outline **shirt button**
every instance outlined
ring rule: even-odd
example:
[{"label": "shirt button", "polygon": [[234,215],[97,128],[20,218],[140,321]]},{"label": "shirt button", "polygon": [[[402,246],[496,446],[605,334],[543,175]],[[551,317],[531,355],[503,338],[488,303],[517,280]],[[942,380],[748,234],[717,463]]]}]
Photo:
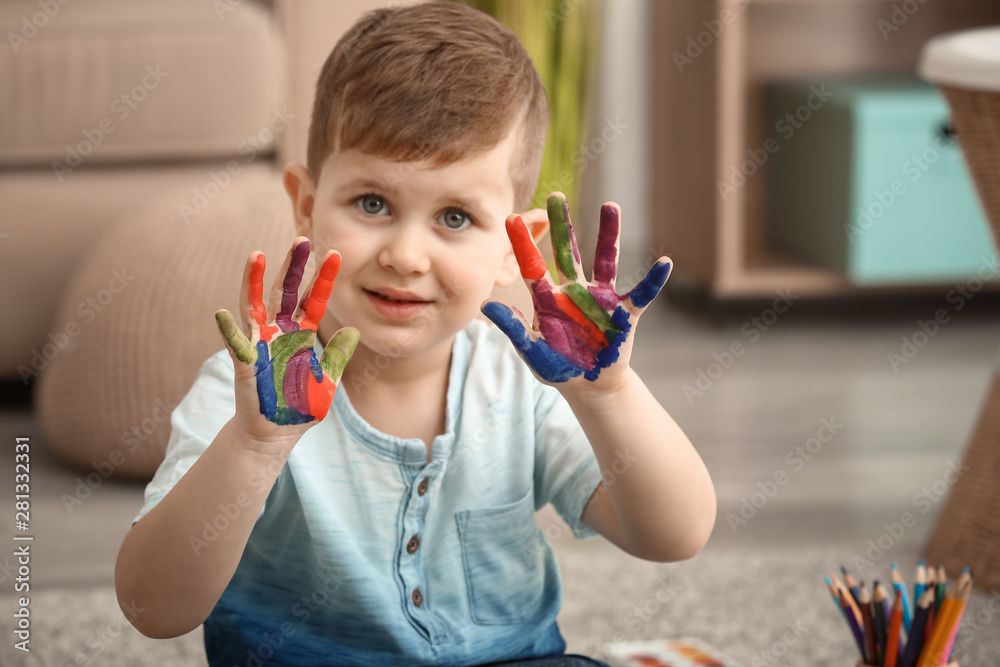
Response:
[{"label": "shirt button", "polygon": [[412,554],[418,549],[419,545],[419,538],[415,535],[410,538],[410,539],[407,545],[407,551]]},{"label": "shirt button", "polygon": [[413,601],[416,606],[420,606],[422,604],[423,598],[421,593],[418,588],[413,589],[412,597]]},{"label": "shirt button", "polygon": [[420,483],[418,487],[418,494],[422,496],[427,492],[428,486],[428,482],[425,477]]}]

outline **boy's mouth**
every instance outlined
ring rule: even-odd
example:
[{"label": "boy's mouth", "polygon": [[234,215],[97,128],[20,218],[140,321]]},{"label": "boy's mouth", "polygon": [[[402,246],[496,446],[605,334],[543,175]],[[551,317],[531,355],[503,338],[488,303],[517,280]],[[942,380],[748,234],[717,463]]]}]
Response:
[{"label": "boy's mouth", "polygon": [[387,288],[380,288],[376,290],[363,289],[375,312],[382,316],[394,320],[408,320],[421,312],[433,302],[421,298],[413,293]]},{"label": "boy's mouth", "polygon": [[394,290],[390,288],[384,288],[376,290],[371,290],[363,288],[364,292],[392,303],[411,304],[422,304],[431,303],[429,301],[409,292]]}]

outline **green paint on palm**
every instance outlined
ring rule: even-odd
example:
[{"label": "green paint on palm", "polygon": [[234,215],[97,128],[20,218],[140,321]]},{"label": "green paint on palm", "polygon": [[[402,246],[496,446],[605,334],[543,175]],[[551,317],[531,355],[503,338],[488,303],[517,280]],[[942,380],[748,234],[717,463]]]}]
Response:
[{"label": "green paint on palm", "polygon": [[237,325],[232,314],[228,311],[220,311],[215,317],[227,342],[239,360],[247,364],[252,364],[256,362],[257,358],[256,348],[249,340]]},{"label": "green paint on palm", "polygon": [[311,349],[315,342],[316,329],[305,329],[281,335],[273,341],[270,346],[272,361],[274,384],[278,408],[287,407],[283,389],[283,382],[289,361],[294,354],[303,349]]},{"label": "green paint on palm", "polygon": [[334,336],[326,346],[320,363],[326,373],[334,383],[339,383],[344,370],[360,340],[360,332],[354,327],[345,327]]},{"label": "green paint on palm", "polygon": [[608,312],[600,306],[589,291],[582,284],[574,283],[564,287],[563,291],[577,307],[607,335],[610,339],[621,331]]},{"label": "green paint on palm", "polygon": [[565,199],[557,196],[550,196],[547,201],[547,212],[550,224],[556,262],[561,273],[569,280],[576,280],[577,278],[572,247],[573,242],[569,216],[568,204]]}]

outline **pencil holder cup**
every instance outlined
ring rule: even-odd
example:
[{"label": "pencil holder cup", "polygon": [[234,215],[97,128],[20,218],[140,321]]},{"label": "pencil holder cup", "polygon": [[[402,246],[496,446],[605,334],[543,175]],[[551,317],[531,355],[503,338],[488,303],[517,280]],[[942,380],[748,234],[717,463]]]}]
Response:
[{"label": "pencil holder cup", "polygon": [[[859,660],[856,665],[856,667],[877,667],[875,666],[869,665],[862,660]],[[959,667],[959,663],[957,661],[953,661],[948,663],[945,667]]]}]

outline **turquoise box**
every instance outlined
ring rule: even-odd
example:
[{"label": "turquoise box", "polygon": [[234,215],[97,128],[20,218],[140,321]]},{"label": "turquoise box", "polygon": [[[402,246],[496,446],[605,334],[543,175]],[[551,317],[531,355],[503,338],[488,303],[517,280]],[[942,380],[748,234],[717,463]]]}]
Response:
[{"label": "turquoise box", "polygon": [[767,89],[769,118],[773,119],[777,149],[771,151],[768,167],[768,225],[772,244],[811,262],[843,272],[851,282],[861,285],[894,285],[959,281],[976,273],[994,252],[989,228],[949,123],[949,111],[945,99],[933,86],[917,79],[868,80],[774,84]]}]

